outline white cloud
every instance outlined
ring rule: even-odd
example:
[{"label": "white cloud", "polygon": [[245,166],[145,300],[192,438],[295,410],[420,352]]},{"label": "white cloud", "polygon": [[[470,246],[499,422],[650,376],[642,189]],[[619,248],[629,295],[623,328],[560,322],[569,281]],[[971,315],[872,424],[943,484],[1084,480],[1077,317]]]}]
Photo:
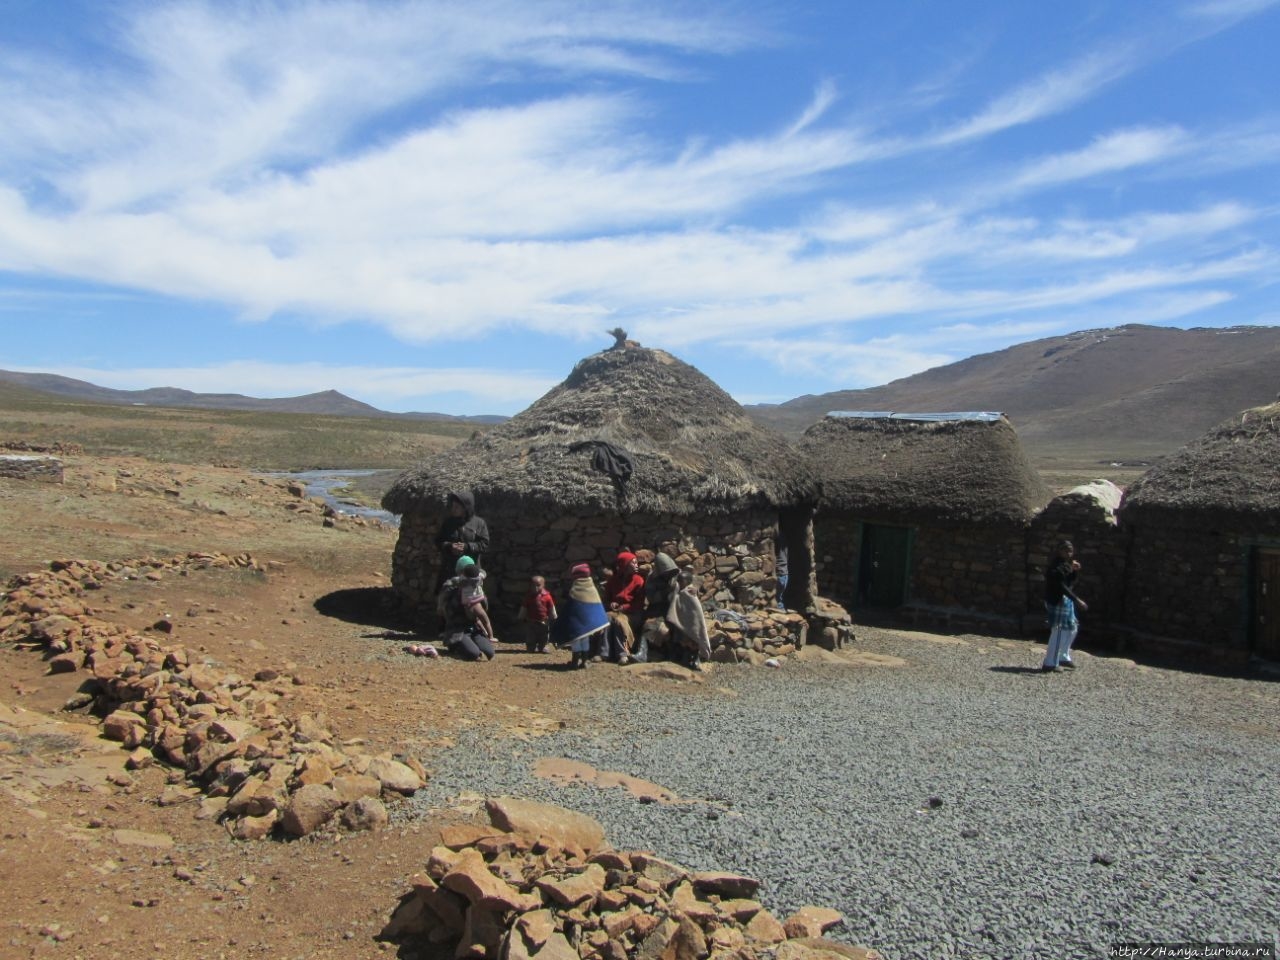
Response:
[{"label": "white cloud", "polygon": [[805,377],[823,384],[840,384],[846,387],[881,384],[951,362],[956,358],[952,355],[921,350],[915,338],[894,336],[855,342],[831,338],[754,338],[733,343],[745,352],[771,360],[778,368],[788,374]]},{"label": "white cloud", "polygon": [[1155,163],[1187,151],[1193,145],[1186,132],[1176,127],[1127,129],[1098,137],[1088,146],[1080,150],[1043,158],[1030,164],[1012,180],[1012,187],[1019,189],[1060,184]]},{"label": "white cloud", "polygon": [[1203,0],[1183,6],[1181,13],[1198,18],[1233,21],[1260,13],[1276,5],[1279,0]]},{"label": "white cloud", "polygon": [[1047,72],[1022,86],[998,97],[972,117],[927,139],[930,146],[944,146],[984,137],[1052,115],[1074,106],[1097,93],[1099,89],[1129,72],[1136,64],[1131,50],[1115,50],[1090,54],[1067,66]]},{"label": "white cloud", "polygon": [[[1280,151],[1273,124],[1211,132],[1165,122],[1102,133],[1082,148],[1039,157],[995,152],[967,167],[960,156],[994,134],[1074,108],[1155,55],[1116,45],[1040,75],[931,137],[913,138],[892,129],[877,140],[834,117],[835,82],[823,81],[780,130],[734,132],[712,140],[664,141],[646,88],[617,79],[693,77],[692,53],[721,53],[764,41],[729,16],[669,14],[632,4],[368,3],[338,0],[326,4],[141,5],[122,33],[124,65],[90,75],[25,53],[0,63],[0,220],[0,270],[82,280],[230,305],[252,320],[290,310],[320,323],[371,322],[407,342],[477,338],[503,327],[581,338],[620,321],[644,341],[671,346],[763,336],[778,363],[802,367],[804,341],[821,345],[850,370],[900,376],[946,359],[936,348],[885,337],[837,349],[871,320],[926,327],[959,317],[999,315],[1007,329],[1035,327],[1045,312],[1131,304],[1159,294],[1208,305],[1228,279],[1252,282],[1274,268],[1274,255],[1242,230],[1273,215],[1218,192],[1194,210],[1155,209],[1105,218],[1058,202],[1059,188],[1093,178],[1146,172],[1172,177],[1196,165],[1272,163]],[[547,80],[592,79],[588,93],[569,95]],[[30,188],[34,169],[55,192]],[[923,155],[929,171],[908,166]]]}]

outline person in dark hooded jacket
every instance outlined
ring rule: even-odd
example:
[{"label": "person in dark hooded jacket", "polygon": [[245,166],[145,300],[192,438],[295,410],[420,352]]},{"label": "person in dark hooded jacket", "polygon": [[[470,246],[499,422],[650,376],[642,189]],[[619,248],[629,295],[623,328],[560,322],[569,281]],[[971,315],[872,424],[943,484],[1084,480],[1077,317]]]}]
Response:
[{"label": "person in dark hooded jacket", "polygon": [[448,514],[442,523],[435,541],[440,554],[439,563],[438,586],[454,575],[456,562],[464,555],[472,558],[477,565],[481,564],[482,555],[487,551],[489,544],[489,531],[485,520],[475,513],[474,498],[470,491],[450,491],[448,498]]}]

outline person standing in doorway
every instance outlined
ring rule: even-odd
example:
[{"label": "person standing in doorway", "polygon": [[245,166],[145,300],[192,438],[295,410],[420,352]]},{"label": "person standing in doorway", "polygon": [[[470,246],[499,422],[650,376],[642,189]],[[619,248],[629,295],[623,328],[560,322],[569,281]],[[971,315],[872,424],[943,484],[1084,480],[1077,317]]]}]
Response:
[{"label": "person standing in doorway", "polygon": [[447,500],[447,514],[440,527],[435,539],[439,554],[439,569],[436,589],[456,574],[456,565],[461,556],[469,556],[476,565],[482,565],[482,558],[489,548],[489,531],[485,520],[476,514],[473,495],[469,490],[450,491]]},{"label": "person standing in doorway", "polygon": [[1045,586],[1045,606],[1049,618],[1050,634],[1045,657],[1041,669],[1045,672],[1053,672],[1061,668],[1075,668],[1070,650],[1078,632],[1077,612],[1087,612],[1088,605],[1075,594],[1074,587],[1081,565],[1074,557],[1074,547],[1070,541],[1064,540],[1057,545],[1044,574]]}]

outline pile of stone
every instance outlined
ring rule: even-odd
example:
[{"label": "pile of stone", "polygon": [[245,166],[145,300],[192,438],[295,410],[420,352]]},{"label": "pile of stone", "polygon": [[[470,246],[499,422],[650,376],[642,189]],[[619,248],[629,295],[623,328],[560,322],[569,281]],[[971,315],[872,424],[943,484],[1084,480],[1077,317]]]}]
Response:
[{"label": "pile of stone", "polygon": [[689,960],[775,957],[779,960],[831,960],[836,957],[878,960],[878,952],[825,940],[822,935],[843,921],[837,911],[809,905],[780,921],[755,898],[760,882],[734,873],[690,871],[647,852],[612,850],[598,821],[564,808],[509,798],[488,799],[489,826],[463,825],[442,828],[442,844],[431,851],[424,871],[410,879],[410,887],[381,934],[382,939],[410,946],[452,947],[456,958],[500,958],[504,960]]},{"label": "pile of stone", "polygon": [[793,653],[806,644],[809,626],[805,617],[795,612],[772,610],[753,610],[739,615],[729,611],[716,611],[708,617],[708,631],[713,660],[725,663],[746,663],[758,666],[771,658],[777,658]]},{"label": "pile of stone", "polygon": [[60,441],[51,443],[11,440],[0,443],[0,449],[28,453],[37,453],[61,456],[79,456],[84,454],[83,446],[77,443]]},{"label": "pile of stone", "polygon": [[0,477],[23,480],[56,483],[64,483],[64,467],[62,459],[51,456],[15,454],[0,454]]},{"label": "pile of stone", "polygon": [[0,613],[0,639],[47,651],[51,672],[90,671],[92,692],[73,699],[71,706],[92,706],[103,719],[103,735],[132,751],[127,766],[137,769],[158,761],[179,768],[195,791],[205,794],[199,816],[220,819],[235,838],[256,840],[277,831],[297,838],[336,822],[350,829],[376,829],[388,821],[382,797],[410,795],[425,784],[426,774],[417,760],[369,755],[337,742],[322,718],[304,714],[291,719],[279,709],[295,680],[266,669],[248,680],[193,661],[186,649],[99,618],[85,600],[87,590],[117,576],[163,577],[163,572],[212,567],[259,568],[250,555],[189,554],[185,557],[104,564],[92,561],[56,561],[50,569],[13,578]]}]

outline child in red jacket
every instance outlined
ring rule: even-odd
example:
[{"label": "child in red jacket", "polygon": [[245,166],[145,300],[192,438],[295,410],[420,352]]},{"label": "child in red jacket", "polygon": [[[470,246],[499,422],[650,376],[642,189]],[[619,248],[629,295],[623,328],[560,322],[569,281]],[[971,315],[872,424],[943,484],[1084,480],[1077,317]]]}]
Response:
[{"label": "child in red jacket", "polygon": [[645,579],[639,572],[638,560],[635,554],[624,550],[617,555],[613,573],[605,584],[605,605],[611,624],[607,639],[609,660],[625,664],[630,661],[635,642],[635,633],[645,610]]},{"label": "child in red jacket", "polygon": [[530,589],[523,601],[522,614],[526,622],[526,651],[531,652],[545,653],[548,645],[550,625],[558,616],[553,596],[546,588],[543,576],[532,576]]}]

